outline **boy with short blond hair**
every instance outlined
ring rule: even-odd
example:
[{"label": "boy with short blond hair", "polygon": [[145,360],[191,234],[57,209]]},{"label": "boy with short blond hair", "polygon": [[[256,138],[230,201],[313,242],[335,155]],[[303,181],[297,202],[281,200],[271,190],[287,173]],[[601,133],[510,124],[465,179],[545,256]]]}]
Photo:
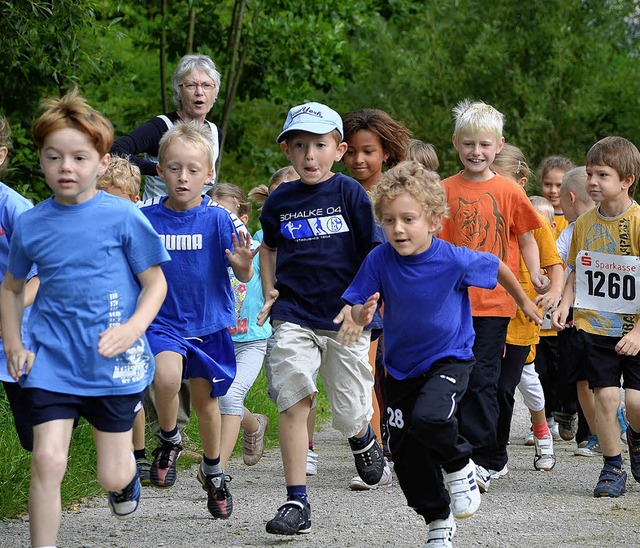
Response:
[{"label": "boy with short blond hair", "polygon": [[594,144],[587,154],[586,167],[589,194],[597,206],[579,217],[576,221],[567,263],[571,270],[566,283],[561,304],[551,318],[555,330],[563,329],[572,303],[579,345],[583,347],[587,381],[595,396],[595,421],[604,464],[594,491],[594,497],[618,497],[626,491],[627,474],[624,470],[620,446],[621,427],[617,417],[620,401],[619,386],[623,377],[628,421],[627,437],[631,470],[636,481],[640,481],[640,336],[638,297],[640,290],[638,271],[640,267],[640,208],[633,198],[640,174],[640,153],[634,144],[621,137],[607,137]]},{"label": "boy with short blond hair", "polygon": [[384,362],[386,371],[385,386],[390,441],[395,470],[408,503],[428,523],[427,545],[450,546],[455,529],[455,518],[469,518],[480,506],[480,494],[476,483],[470,443],[459,433],[456,411],[465,393],[470,373],[474,366],[472,347],[474,338],[468,288],[472,286],[492,288],[499,283],[517,299],[527,317],[540,321],[537,308],[527,297],[510,269],[492,254],[454,246],[435,237],[448,213],[446,197],[438,175],[414,161],[405,161],[387,171],[372,193],[376,217],[385,231],[387,242],[373,250],[365,260],[357,275],[343,296],[345,302],[352,304],[352,317],[357,324],[365,325],[371,321],[379,301],[384,301],[385,311],[383,325],[386,338]]},{"label": "boy with short blond hair", "polygon": [[203,456],[196,477],[207,494],[207,507],[213,518],[226,519],[232,514],[233,502],[220,461],[220,434],[221,422],[218,397],[226,393],[235,376],[236,364],[232,340],[228,328],[236,323],[234,297],[227,268],[231,267],[235,276],[242,282],[249,281],[253,275],[252,263],[255,252],[251,250],[251,237],[241,232],[237,234],[228,211],[202,193],[204,186],[213,176],[213,155],[210,143],[210,133],[203,124],[193,121],[178,124],[166,132],[160,141],[158,172],[167,185],[169,195],[145,201],[141,208],[156,230],[173,260],[164,269],[168,285],[167,298],[147,332],[151,348],[156,358],[155,392],[160,435],[150,472],[151,483],[157,487],[171,488],[177,479],[176,463],[182,451],[181,438],[177,423],[179,387],[183,378],[189,379],[192,405],[198,417],[199,432],[203,447]]},{"label": "boy with short blond hair", "polygon": [[[517,278],[519,271],[519,249],[530,275],[533,286],[539,293],[547,288],[548,279],[541,273],[538,248],[531,231],[541,226],[541,222],[526,196],[515,182],[495,174],[491,169],[491,164],[504,145],[503,129],[504,115],[486,103],[463,100],[454,109],[455,128],[452,140],[464,167],[461,172],[443,181],[451,214],[450,218],[444,221],[441,238],[456,245],[493,253],[507,264]],[[470,288],[469,293],[471,300],[475,333],[474,353],[476,364],[471,374],[468,391],[459,408],[462,435],[468,439],[472,446],[478,484],[482,493],[488,489],[490,481],[489,469],[491,456],[497,450],[497,423],[498,417],[497,386],[502,355],[509,321],[515,314],[516,306],[514,301],[501,287],[491,290]]]},{"label": "boy with short blond hair", "polygon": [[[332,172],[333,163],[341,159],[347,148],[343,138],[342,120],[335,111],[320,103],[308,103],[291,108],[277,141],[300,177],[280,187],[266,199],[260,219],[265,232],[260,257],[265,305],[259,317],[259,326],[271,315],[274,329],[274,345],[269,360],[271,393],[275,394],[280,416],[279,431],[288,500],[267,524],[267,532],[287,535],[307,533],[311,530],[311,519],[306,487],[306,465],[308,442],[306,423],[312,403],[318,392],[314,377],[320,372],[333,413],[333,424],[349,441],[359,475],[369,486],[378,483],[384,470],[383,454],[371,427],[373,375],[368,360],[370,328],[364,329],[352,321],[349,307],[339,299],[370,250],[379,242],[368,195],[356,181],[342,174]],[[338,337],[354,344],[351,348],[341,347]]]}]

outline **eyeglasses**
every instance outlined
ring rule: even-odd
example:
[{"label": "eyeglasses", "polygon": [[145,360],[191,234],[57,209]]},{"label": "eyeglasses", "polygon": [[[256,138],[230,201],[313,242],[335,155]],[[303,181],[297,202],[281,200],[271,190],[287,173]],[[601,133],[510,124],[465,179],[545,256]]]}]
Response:
[{"label": "eyeglasses", "polygon": [[198,86],[199,87],[202,88],[203,91],[208,92],[212,91],[216,88],[215,84],[207,82],[202,83],[198,82],[191,82],[187,83],[180,83],[180,87],[190,92],[194,92]]}]

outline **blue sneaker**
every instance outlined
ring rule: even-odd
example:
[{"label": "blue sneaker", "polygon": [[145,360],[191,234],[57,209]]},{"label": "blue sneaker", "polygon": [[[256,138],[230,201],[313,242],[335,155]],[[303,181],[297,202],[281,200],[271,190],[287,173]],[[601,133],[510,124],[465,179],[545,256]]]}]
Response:
[{"label": "blue sneaker", "polygon": [[599,478],[596,488],[594,490],[594,497],[612,497],[617,498],[626,492],[626,486],[627,474],[621,467],[619,468],[605,463],[601,472]]},{"label": "blue sneaker", "polygon": [[618,409],[617,415],[618,421],[620,425],[621,431],[621,437],[622,441],[627,442],[626,435],[627,430],[626,411],[623,403]]},{"label": "blue sneaker", "polygon": [[579,447],[575,450],[574,455],[579,456],[592,457],[601,455],[602,453],[601,447],[600,447],[597,435],[592,435],[587,444],[583,447]]},{"label": "blue sneaker", "polygon": [[130,518],[135,512],[139,506],[140,494],[141,491],[138,472],[136,468],[136,473],[133,479],[122,491],[116,492],[109,492],[108,500],[112,514],[117,518],[122,520]]}]

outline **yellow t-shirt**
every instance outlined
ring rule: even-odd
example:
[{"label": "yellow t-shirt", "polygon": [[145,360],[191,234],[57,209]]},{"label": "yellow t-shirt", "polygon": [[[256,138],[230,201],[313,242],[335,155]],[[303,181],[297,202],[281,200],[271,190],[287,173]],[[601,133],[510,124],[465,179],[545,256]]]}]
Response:
[{"label": "yellow t-shirt", "polygon": [[555,238],[557,239],[562,231],[569,225],[569,222],[564,215],[564,213],[557,213],[557,211],[554,215],[555,224],[556,224],[554,231]]},{"label": "yellow t-shirt", "polygon": [[[508,327],[506,343],[521,346],[529,346],[538,342],[540,327],[527,319],[519,307],[515,316],[510,322]],[[562,260],[558,252],[553,231],[550,225],[544,218],[540,217],[543,226],[531,231],[538,245],[540,257],[540,264],[543,269],[557,264],[562,264]],[[529,273],[523,260],[520,255],[520,264],[519,281],[526,294],[533,300],[537,295],[532,283]]]},{"label": "yellow t-shirt", "polygon": [[[595,251],[612,255],[633,256],[640,257],[640,206],[634,201],[630,207],[620,216],[613,218],[608,218],[601,215],[597,207],[580,216],[576,222],[568,257],[567,264],[573,271],[576,267],[576,256],[582,250]],[[634,326],[640,315],[618,313],[578,308],[574,308],[574,323],[577,328],[592,334],[615,337],[620,337],[629,332]]]}]

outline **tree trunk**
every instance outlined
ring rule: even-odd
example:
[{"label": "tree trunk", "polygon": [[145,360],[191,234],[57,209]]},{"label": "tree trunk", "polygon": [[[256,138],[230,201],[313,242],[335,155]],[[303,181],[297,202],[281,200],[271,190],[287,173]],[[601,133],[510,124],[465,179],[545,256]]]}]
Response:
[{"label": "tree trunk", "polygon": [[[222,156],[225,141],[229,123],[229,119],[237,91],[240,78],[248,50],[248,45],[242,45],[242,30],[243,20],[246,8],[245,0],[235,0],[232,21],[228,42],[228,48],[231,52],[231,58],[226,78],[223,113],[222,114],[221,129],[222,137],[220,145],[220,156]],[[254,19],[257,13],[257,8],[254,17]]]},{"label": "tree trunk", "polygon": [[165,81],[166,83],[166,57],[165,53],[166,45],[166,32],[167,0],[162,0],[161,9],[161,18],[163,23],[161,28],[159,52],[160,58],[160,83],[162,103],[162,112],[168,112],[168,101]]},{"label": "tree trunk", "polygon": [[193,47],[195,30],[196,16],[196,9],[193,5],[190,10],[189,17],[189,25],[187,37],[186,50],[186,54],[193,54]]}]

